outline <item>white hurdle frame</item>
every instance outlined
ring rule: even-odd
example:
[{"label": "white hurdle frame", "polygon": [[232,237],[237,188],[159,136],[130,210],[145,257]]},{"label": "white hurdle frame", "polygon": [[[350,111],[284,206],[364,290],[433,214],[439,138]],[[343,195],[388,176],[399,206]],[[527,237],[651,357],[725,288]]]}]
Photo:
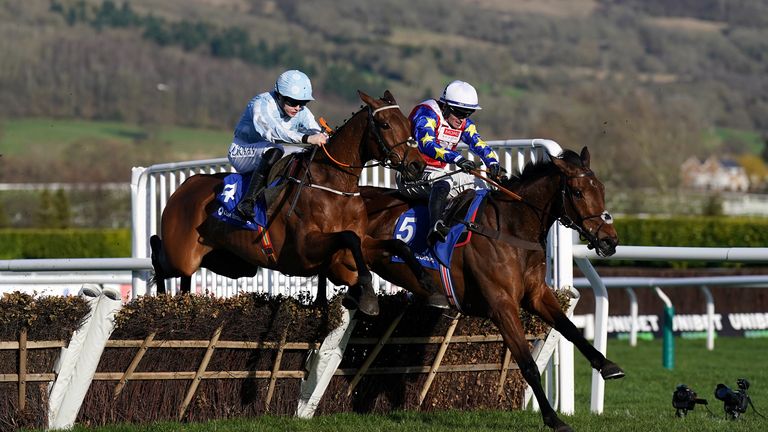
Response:
[{"label": "white hurdle frame", "polygon": [[[606,354],[607,342],[608,300],[606,285],[592,265],[590,260],[597,259],[695,261],[733,262],[768,262],[768,248],[744,248],[734,247],[728,248],[706,247],[663,247],[641,246],[618,246],[615,254],[610,257],[601,257],[584,245],[574,245],[572,249],[573,259],[589,282],[594,292],[595,298],[595,338],[593,344],[601,353]],[[604,387],[605,383],[598,371],[592,370],[591,402],[590,407],[593,413],[601,414],[604,410]],[[570,283],[573,284],[572,274]]]}]

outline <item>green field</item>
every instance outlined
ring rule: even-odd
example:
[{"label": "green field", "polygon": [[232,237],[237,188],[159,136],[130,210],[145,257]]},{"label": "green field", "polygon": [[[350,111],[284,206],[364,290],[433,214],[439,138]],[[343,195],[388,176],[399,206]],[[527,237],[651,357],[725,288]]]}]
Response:
[{"label": "green field", "polygon": [[[707,351],[703,340],[676,339],[676,362],[674,370],[666,370],[661,365],[661,341],[639,341],[636,348],[629,347],[626,341],[610,340],[608,346],[608,356],[623,366],[628,375],[623,380],[606,382],[605,412],[601,415],[589,414],[589,407],[591,371],[582,357],[576,355],[576,415],[562,417],[577,431],[636,431],[641,432],[664,431],[746,431],[755,432],[768,430],[768,420],[759,417],[751,408],[737,421],[724,420],[722,403],[713,397],[713,389],[719,382],[736,389],[736,378],[747,378],[751,384],[749,393],[758,411],[768,415],[768,339],[721,338],[716,340],[715,351]],[[369,415],[343,414],[317,417],[311,420],[269,416],[247,420],[238,419],[197,424],[164,423],[140,426],[127,425],[90,429],[79,426],[73,430],[82,432],[94,430],[103,432],[132,431],[304,431],[308,432],[339,431],[422,431],[426,432],[451,431],[546,431],[538,413],[529,411],[483,412],[395,412],[388,415]],[[709,402],[710,415],[700,404],[684,419],[675,418],[671,401],[674,388],[684,382]]]},{"label": "green field", "polygon": [[36,118],[24,119],[6,120],[0,123],[0,149],[2,154],[21,156],[38,152],[62,151],[72,144],[85,141],[111,141],[123,143],[144,143],[159,142],[167,145],[172,153],[184,156],[192,156],[200,158],[223,157],[231,141],[232,131],[199,129],[176,127],[148,127],[118,122],[44,119]]}]

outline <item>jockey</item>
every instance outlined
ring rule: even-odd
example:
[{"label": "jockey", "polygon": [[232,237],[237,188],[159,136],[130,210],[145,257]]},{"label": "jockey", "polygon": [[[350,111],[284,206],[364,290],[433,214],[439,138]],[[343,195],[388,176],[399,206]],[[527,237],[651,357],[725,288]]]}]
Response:
[{"label": "jockey", "polygon": [[234,137],[228,152],[228,159],[238,173],[253,173],[248,189],[237,207],[238,212],[248,220],[252,220],[254,216],[253,207],[258,196],[264,190],[270,169],[285,154],[281,142],[324,145],[329,137],[322,130],[306,105],[313,100],[311,83],[306,74],[297,70],[287,70],[278,77],[273,90],[259,94],[250,100],[234,130]]},{"label": "jockey", "polygon": [[[397,180],[402,191],[410,197],[429,197],[430,231],[427,241],[430,246],[439,241],[444,241],[449,229],[441,219],[449,196],[454,197],[464,190],[473,187],[474,177],[468,173],[476,168],[476,164],[455,150],[460,142],[467,144],[470,151],[479,156],[488,169],[491,178],[497,179],[501,171],[496,153],[482,140],[473,121],[469,119],[472,113],[481,109],[475,88],[467,82],[456,80],[446,86],[439,100],[429,99],[422,102],[414,108],[409,117],[413,136],[416,140],[420,151],[427,164],[423,177],[424,186],[409,186]],[[463,171],[453,176],[445,175],[454,169],[449,168],[448,164],[453,164]],[[429,183],[438,177],[442,177],[433,183],[430,189]]]}]

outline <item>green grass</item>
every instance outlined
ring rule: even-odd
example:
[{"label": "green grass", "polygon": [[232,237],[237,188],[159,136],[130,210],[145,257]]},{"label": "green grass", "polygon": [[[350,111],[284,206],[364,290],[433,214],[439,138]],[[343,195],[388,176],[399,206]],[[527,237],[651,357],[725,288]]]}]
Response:
[{"label": "green grass", "polygon": [[22,156],[39,152],[61,151],[74,143],[86,140],[97,141],[111,141],[127,143],[158,141],[166,144],[174,154],[202,157],[223,157],[231,141],[232,131],[226,131],[173,127],[160,127],[156,130],[126,123],[76,120],[61,120],[38,118],[5,120],[0,124],[0,148],[5,155]]},{"label": "green grass", "polygon": [[764,144],[761,139],[760,135],[757,131],[747,130],[743,130],[728,128],[715,128],[715,134],[721,142],[741,142],[745,144],[750,153],[759,155],[762,152]]},{"label": "green grass", "polygon": [[[639,341],[636,348],[629,347],[626,341],[610,340],[608,346],[609,357],[621,365],[628,374],[623,380],[606,382],[605,412],[601,415],[589,414],[591,370],[581,356],[576,356],[576,415],[561,417],[577,431],[635,431],[642,432],[665,431],[717,432],[726,430],[755,432],[768,430],[768,420],[762,419],[751,408],[738,422],[724,420],[721,402],[713,398],[713,388],[721,382],[735,389],[737,378],[746,377],[751,384],[749,393],[758,410],[768,415],[768,339],[721,338],[716,340],[715,351],[707,351],[703,340],[676,340],[676,363],[673,371],[661,367],[661,341]],[[315,432],[334,431],[365,432],[388,431],[458,432],[477,431],[546,431],[539,414],[531,411],[486,411],[468,412],[447,411],[434,413],[396,412],[386,415],[337,414],[304,420],[287,417],[264,416],[256,419],[236,419],[195,424],[161,423],[140,426],[124,425],[90,429],[77,426],[74,431],[130,432],[141,431],[298,431]],[[675,418],[671,400],[674,389],[680,383],[688,384],[702,398],[709,399],[710,414],[700,405],[684,419]]]}]

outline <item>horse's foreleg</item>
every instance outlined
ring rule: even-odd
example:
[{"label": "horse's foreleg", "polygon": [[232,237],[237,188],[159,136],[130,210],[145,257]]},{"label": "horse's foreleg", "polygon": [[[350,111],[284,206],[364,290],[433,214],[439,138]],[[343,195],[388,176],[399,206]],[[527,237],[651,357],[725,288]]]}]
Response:
[{"label": "horse's foreleg", "polygon": [[572,343],[588,360],[591,366],[600,372],[603,379],[616,379],[624,377],[625,373],[618,365],[608,359],[591,344],[586,340],[578,329],[562,310],[556,298],[550,288],[544,284],[540,284],[535,295],[529,296],[526,307],[530,312],[535,313]]},{"label": "horse's foreleg", "polygon": [[530,352],[527,342],[524,337],[524,328],[519,317],[519,307],[512,301],[508,299],[497,299],[498,301],[491,305],[492,309],[491,317],[498,326],[506,345],[517,363],[523,377],[531,388],[541,411],[542,417],[545,424],[558,432],[569,432],[573,430],[558,417],[548,400],[541,384],[541,377],[536,364]]}]

